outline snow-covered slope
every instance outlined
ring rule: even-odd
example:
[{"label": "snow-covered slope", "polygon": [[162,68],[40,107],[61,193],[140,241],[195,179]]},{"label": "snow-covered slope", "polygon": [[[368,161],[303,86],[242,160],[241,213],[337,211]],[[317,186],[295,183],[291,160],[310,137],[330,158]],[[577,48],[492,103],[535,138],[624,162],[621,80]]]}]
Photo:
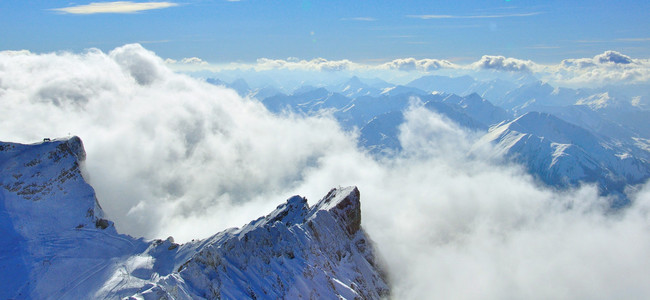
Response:
[{"label": "snow-covered slope", "polygon": [[627,153],[619,153],[616,148],[609,144],[607,140],[595,136],[585,129],[545,113],[529,112],[511,122],[494,127],[476,144],[492,143],[496,145],[497,153],[505,155],[526,166],[530,172],[548,184],[559,187],[573,186],[582,182],[597,183],[604,194],[622,194],[626,185],[640,183],[650,178],[650,164],[646,161]]},{"label": "snow-covered slope", "polygon": [[127,236],[117,234],[111,222],[104,219],[102,210],[95,198],[94,190],[84,180],[81,174],[81,165],[86,157],[81,140],[74,137],[66,140],[56,140],[30,145],[10,143],[0,143],[0,210],[0,225],[3,233],[9,233],[10,238],[2,238],[0,266],[2,276],[0,292],[0,298],[33,298],[37,299],[84,298],[101,287],[107,275],[125,255],[131,255],[146,248],[145,243]]},{"label": "snow-covered slope", "polygon": [[448,95],[442,102],[455,105],[461,109],[466,114],[487,127],[501,122],[505,120],[512,119],[510,114],[509,114],[503,109],[494,105],[487,100],[475,93],[463,97],[453,94]]},{"label": "snow-covered slope", "polygon": [[399,140],[399,126],[405,121],[402,111],[393,111],[388,113],[382,114],[374,118],[360,130],[359,145],[365,147],[371,153],[375,154],[388,155],[395,154],[403,149]]},{"label": "snow-covered slope", "polygon": [[264,99],[261,101],[269,111],[276,113],[280,113],[285,110],[307,114],[313,114],[318,112],[321,110],[334,110],[341,109],[350,102],[350,99],[340,94],[330,92],[324,88],[318,88],[314,89],[309,89],[303,92],[299,90],[295,93],[291,95],[278,94]]},{"label": "snow-covered slope", "polygon": [[532,83],[524,84],[517,88],[510,91],[502,98],[492,100],[495,104],[517,115],[522,115],[527,112],[535,111],[537,106],[563,106],[575,104],[576,101],[584,96],[585,92],[580,90],[575,90],[567,88],[558,87],[554,87],[547,83],[538,81]]},{"label": "snow-covered slope", "polygon": [[267,216],[258,219],[239,229],[230,229],[203,240],[181,245],[174,243],[173,239],[146,241],[117,233],[111,222],[104,219],[92,187],[85,182],[81,173],[85,154],[81,140],[75,137],[28,145],[0,142],[0,234],[0,299],[77,299],[110,298],[158,299],[166,297],[181,299],[236,299],[285,298],[350,299],[359,298],[376,299],[389,293],[386,279],[377,264],[372,244],[360,226],[361,215],[359,191],[354,187],[334,189],[311,209],[304,198],[297,196],[292,197]]}]

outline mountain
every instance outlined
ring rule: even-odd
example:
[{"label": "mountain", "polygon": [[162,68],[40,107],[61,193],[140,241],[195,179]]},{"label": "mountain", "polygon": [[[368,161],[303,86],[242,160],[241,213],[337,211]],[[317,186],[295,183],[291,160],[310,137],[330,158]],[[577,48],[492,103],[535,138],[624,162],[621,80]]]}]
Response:
[{"label": "mountain", "polygon": [[427,75],[414,80],[406,84],[406,86],[415,88],[429,92],[438,92],[451,93],[461,95],[468,93],[471,87],[476,84],[476,80],[469,76],[451,77],[436,75]]},{"label": "mountain", "polygon": [[361,96],[376,96],[380,94],[381,90],[373,87],[361,81],[357,76],[353,76],[347,81],[336,86],[328,88],[328,90],[339,93],[349,98],[355,98]]},{"label": "mountain", "polygon": [[517,88],[517,84],[513,82],[501,79],[493,79],[486,81],[476,81],[469,89],[468,93],[476,93],[482,97],[493,102],[500,99],[504,98],[507,93],[513,89]]},{"label": "mountain", "polygon": [[249,90],[248,96],[252,98],[256,98],[256,99],[260,100],[273,96],[280,94],[281,94],[281,91],[272,86],[267,86],[260,88],[250,91]]},{"label": "mountain", "polygon": [[560,87],[556,88],[546,83],[539,81],[524,84],[510,91],[502,98],[493,100],[494,104],[499,106],[517,115],[521,115],[527,112],[535,111],[537,106],[565,106],[575,104],[578,99],[586,97],[590,95],[584,91]]},{"label": "mountain", "polygon": [[360,194],[356,187],[333,189],[312,208],[301,196],[293,196],[270,213],[240,228],[232,228],[206,239],[179,245],[172,239],[148,241],[117,233],[112,222],[106,219],[92,188],[82,176],[85,153],[81,139],[74,137],[67,139],[48,140],[30,145],[0,142],[0,231],[4,237],[0,241],[0,298],[5,299],[203,299],[315,298],[320,299],[377,299],[388,295],[389,289],[372,244],[361,226]]},{"label": "mountain", "polygon": [[457,105],[466,114],[487,127],[512,118],[512,116],[503,109],[494,105],[490,102],[475,93],[463,97],[453,94],[449,95],[442,100],[443,103]]},{"label": "mountain", "polygon": [[407,94],[408,95],[424,95],[431,94],[427,92],[417,88],[406,86],[401,85],[397,85],[397,86],[388,87],[382,90],[380,94],[384,96],[395,96]]},{"label": "mountain", "polygon": [[[408,94],[397,97],[365,98],[354,100],[355,105],[348,112],[352,118],[365,120],[369,111],[377,114],[360,128],[359,145],[365,148],[374,154],[388,155],[398,153],[402,149],[399,139],[399,127],[404,121],[403,111],[408,107]],[[487,131],[490,125],[496,124],[509,119],[510,115],[504,110],[493,105],[488,101],[475,94],[462,97],[452,94],[432,94],[419,97],[427,109],[442,115],[459,125],[473,131]],[[392,108],[381,112],[380,108]],[[368,100],[362,104],[361,100]]]},{"label": "mountain", "polygon": [[309,89],[302,93],[298,93],[291,95],[280,94],[263,99],[262,102],[269,111],[276,113],[280,113],[286,110],[308,114],[313,114],[325,109],[341,110],[352,100],[340,94],[331,92],[323,88],[317,88],[315,89]]},{"label": "mountain", "polygon": [[376,154],[387,155],[396,154],[402,150],[401,144],[399,140],[399,127],[404,121],[404,114],[400,111],[394,111],[382,114],[375,117],[360,129],[359,145],[365,148],[371,153]]},{"label": "mountain", "polygon": [[414,94],[399,94],[394,96],[384,95],[376,97],[364,96],[353,99],[346,108],[336,113],[335,116],[344,128],[348,129],[356,127],[360,129],[377,116],[396,111],[402,111],[408,107],[411,98]]},{"label": "mountain", "polygon": [[650,161],[650,148],[648,147],[650,140],[650,128],[647,121],[650,119],[650,112],[630,110],[622,111],[614,109],[607,109],[594,110],[590,107],[585,105],[572,105],[568,106],[538,106],[535,111],[551,114],[563,120],[581,127],[588,130],[594,135],[600,138],[607,140],[611,147],[616,148],[618,152],[629,153],[637,157]]},{"label": "mountain", "polygon": [[245,80],[240,78],[235,80],[231,83],[228,83],[219,79],[213,78],[207,78],[205,82],[215,85],[225,86],[234,90],[242,97],[247,97],[256,98],[260,100],[269,97],[279,94],[282,92],[270,85],[264,86],[260,88],[251,88]]},{"label": "mountain", "polygon": [[229,87],[235,90],[240,95],[243,97],[247,96],[251,91],[252,90],[248,84],[244,79],[240,78],[239,78],[230,83],[228,86]]},{"label": "mountain", "polygon": [[427,75],[409,82],[406,86],[417,88],[429,92],[439,92],[464,96],[475,93],[481,97],[493,101],[503,99],[508,92],[517,88],[517,84],[513,82],[501,79],[496,79],[481,81],[467,75],[456,77],[452,77],[436,75]]},{"label": "mountain", "polygon": [[[622,153],[606,139],[594,135],[586,129],[562,120],[550,114],[534,112],[525,114],[514,120],[492,128],[477,144],[491,143],[495,145],[498,155],[505,155],[513,160],[526,166],[530,173],[549,185],[563,188],[567,187],[576,186],[581,183],[594,183],[598,185],[601,193],[607,195],[611,194],[622,197],[625,187],[629,184],[635,184],[645,182],[650,176],[650,164],[643,159],[634,156],[628,153]],[[626,198],[612,204],[616,206],[625,204]]]}]

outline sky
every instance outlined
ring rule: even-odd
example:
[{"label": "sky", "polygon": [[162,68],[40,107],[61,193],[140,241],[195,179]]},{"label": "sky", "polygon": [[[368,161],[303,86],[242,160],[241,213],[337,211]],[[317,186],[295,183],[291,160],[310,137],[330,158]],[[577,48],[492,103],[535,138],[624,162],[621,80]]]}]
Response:
[{"label": "sky", "polygon": [[432,58],[464,63],[476,61],[484,55],[499,55],[545,63],[558,63],[561,59],[591,57],[610,49],[637,58],[650,58],[650,2],[626,0],[620,1],[529,1],[516,0],[404,1],[368,1],[354,0],[314,1],[218,0],[214,1],[196,0],[156,2],[135,1],[109,2],[39,0],[35,1],[2,0],[0,4],[0,50],[28,50],[39,53],[59,51],[81,52],[89,48],[98,48],[106,52],[125,44],[140,43],[161,57],[179,60],[193,56],[212,63],[251,62],[260,58],[283,59],[292,58],[305,59],[324,58],[330,60],[348,59],[360,63],[381,63],[400,58]]}]

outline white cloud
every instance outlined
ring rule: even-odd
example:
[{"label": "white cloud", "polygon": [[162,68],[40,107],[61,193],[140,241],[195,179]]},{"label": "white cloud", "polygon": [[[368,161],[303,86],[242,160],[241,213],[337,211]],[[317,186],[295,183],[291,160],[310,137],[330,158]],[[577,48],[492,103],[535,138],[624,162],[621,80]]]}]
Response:
[{"label": "white cloud", "polygon": [[406,114],[407,123],[400,127],[405,156],[377,161],[356,149],[355,137],[340,130],[334,120],[324,117],[275,116],[267,112],[258,101],[240,98],[235,92],[171,72],[160,58],[138,45],[126,45],[107,54],[95,49],[82,54],[35,54],[27,52],[0,52],[0,88],[1,140],[31,142],[72,133],[82,136],[87,152],[86,169],[102,205],[122,232],[150,237],[172,236],[181,241],[202,237],[231,226],[239,226],[267,212],[292,194],[304,194],[313,203],[335,185],[358,185],[362,195],[363,224],[377,244],[387,264],[396,299],[586,299],[645,298],[650,292],[646,283],[650,249],[650,185],[632,196],[635,205],[616,214],[606,212],[594,186],[561,193],[540,187],[519,167],[496,163],[477,153],[473,159],[466,156],[474,137],[447,120],[415,104]]},{"label": "white cloud", "polygon": [[503,14],[476,15],[438,15],[434,14],[422,15],[408,15],[407,17],[427,20],[430,19],[486,19],[501,18],[522,17],[526,17],[535,16],[541,14],[541,12],[532,12],[530,13]]},{"label": "white cloud", "polygon": [[426,72],[439,69],[448,69],[457,68],[457,66],[450,62],[446,60],[432,59],[422,59],[418,60],[414,58],[405,58],[401,59],[396,59],[386,63],[380,65],[379,68],[385,68],[397,70],[408,71],[417,70]]},{"label": "white cloud", "polygon": [[650,41],[650,38],[620,38],[616,40],[618,41],[629,42],[646,42]]},{"label": "white cloud", "polygon": [[207,65],[208,63],[197,57],[191,57],[189,58],[183,58],[181,61],[181,63],[186,64],[203,65]]},{"label": "white cloud", "polygon": [[628,56],[618,52],[609,50],[590,58],[566,59],[556,66],[548,66],[551,71],[550,78],[556,82],[574,84],[579,85],[583,84],[590,85],[609,84],[634,83],[646,82],[650,81],[650,59],[634,59]]},{"label": "white cloud", "polygon": [[367,63],[355,62],[347,59],[335,60],[330,60],[323,58],[317,58],[309,60],[292,57],[285,59],[277,59],[261,58],[252,63],[211,64],[196,58],[183,59],[181,63],[170,60],[165,61],[177,71],[198,72],[204,71],[211,72],[217,72],[237,70],[254,72],[259,71],[308,71],[313,73],[323,71],[339,71],[330,73],[348,76],[352,74],[364,77],[379,77],[385,80],[407,82],[421,76],[421,72],[459,75],[475,73],[480,70],[513,72],[509,75],[504,73],[496,76],[512,76],[518,73],[525,73],[536,77],[541,80],[557,86],[576,87],[594,87],[610,84],[650,83],[650,59],[633,58],[624,54],[614,51],[606,51],[591,58],[566,59],[556,64],[544,64],[521,59],[496,55],[484,55],[478,61],[467,64],[458,64],[444,59],[426,58],[422,59],[408,58],[399,58],[384,62],[374,60],[374,63]]},{"label": "white cloud", "polygon": [[357,65],[348,60],[337,60],[333,61],[322,58],[318,58],[310,60],[299,60],[296,58],[290,58],[286,60],[276,59],[260,58],[254,67],[259,70],[279,69],[300,70],[332,71],[340,71],[354,68]]},{"label": "white cloud", "polygon": [[622,54],[618,52],[609,50],[611,51],[606,51],[603,53],[594,57],[594,58],[598,63],[605,64],[609,63],[614,64],[628,64],[632,63],[632,59],[628,56]]},{"label": "white cloud", "polygon": [[161,9],[179,5],[177,3],[169,2],[143,2],[121,1],[116,1],[114,2],[95,2],[85,5],[80,5],[61,8],[51,9],[54,11],[72,14],[87,14],[110,13],[135,13],[148,10]]},{"label": "white cloud", "polygon": [[532,72],[533,62],[529,60],[522,60],[514,58],[507,58],[503,56],[498,56],[484,55],[480,60],[472,64],[473,68],[504,71],[519,72]]},{"label": "white cloud", "polygon": [[642,62],[638,60],[635,60],[626,55],[622,54],[618,52],[609,50],[601,54],[597,55],[592,58],[570,59],[566,59],[561,62],[561,65],[568,68],[573,67],[584,68],[593,67],[599,65],[626,65],[636,63],[638,64]]}]

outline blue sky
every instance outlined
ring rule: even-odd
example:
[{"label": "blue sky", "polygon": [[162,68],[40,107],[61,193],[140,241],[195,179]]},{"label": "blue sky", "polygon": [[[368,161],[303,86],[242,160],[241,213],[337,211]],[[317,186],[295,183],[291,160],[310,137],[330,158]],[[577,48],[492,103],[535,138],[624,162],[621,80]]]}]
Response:
[{"label": "blue sky", "polygon": [[566,58],[591,57],[606,50],[614,50],[636,58],[650,58],[650,1],[569,1],[471,0],[449,1],[362,1],[358,0],[298,1],[241,0],[144,2],[151,8],[129,13],[76,14],[57,9],[89,5],[92,1],[47,1],[1,0],[0,5],[0,50],[26,49],[37,52],[45,52],[66,50],[78,52],[93,47],[107,51],[124,44],[137,42],[165,58],[199,57],[210,62],[249,62],[261,57],[274,58],[296,57],[302,59],[321,57],[332,60],[345,59],[363,63],[382,62],[404,57],[444,59],[459,63],[475,61],[485,54],[528,59],[538,62],[557,62]]}]

